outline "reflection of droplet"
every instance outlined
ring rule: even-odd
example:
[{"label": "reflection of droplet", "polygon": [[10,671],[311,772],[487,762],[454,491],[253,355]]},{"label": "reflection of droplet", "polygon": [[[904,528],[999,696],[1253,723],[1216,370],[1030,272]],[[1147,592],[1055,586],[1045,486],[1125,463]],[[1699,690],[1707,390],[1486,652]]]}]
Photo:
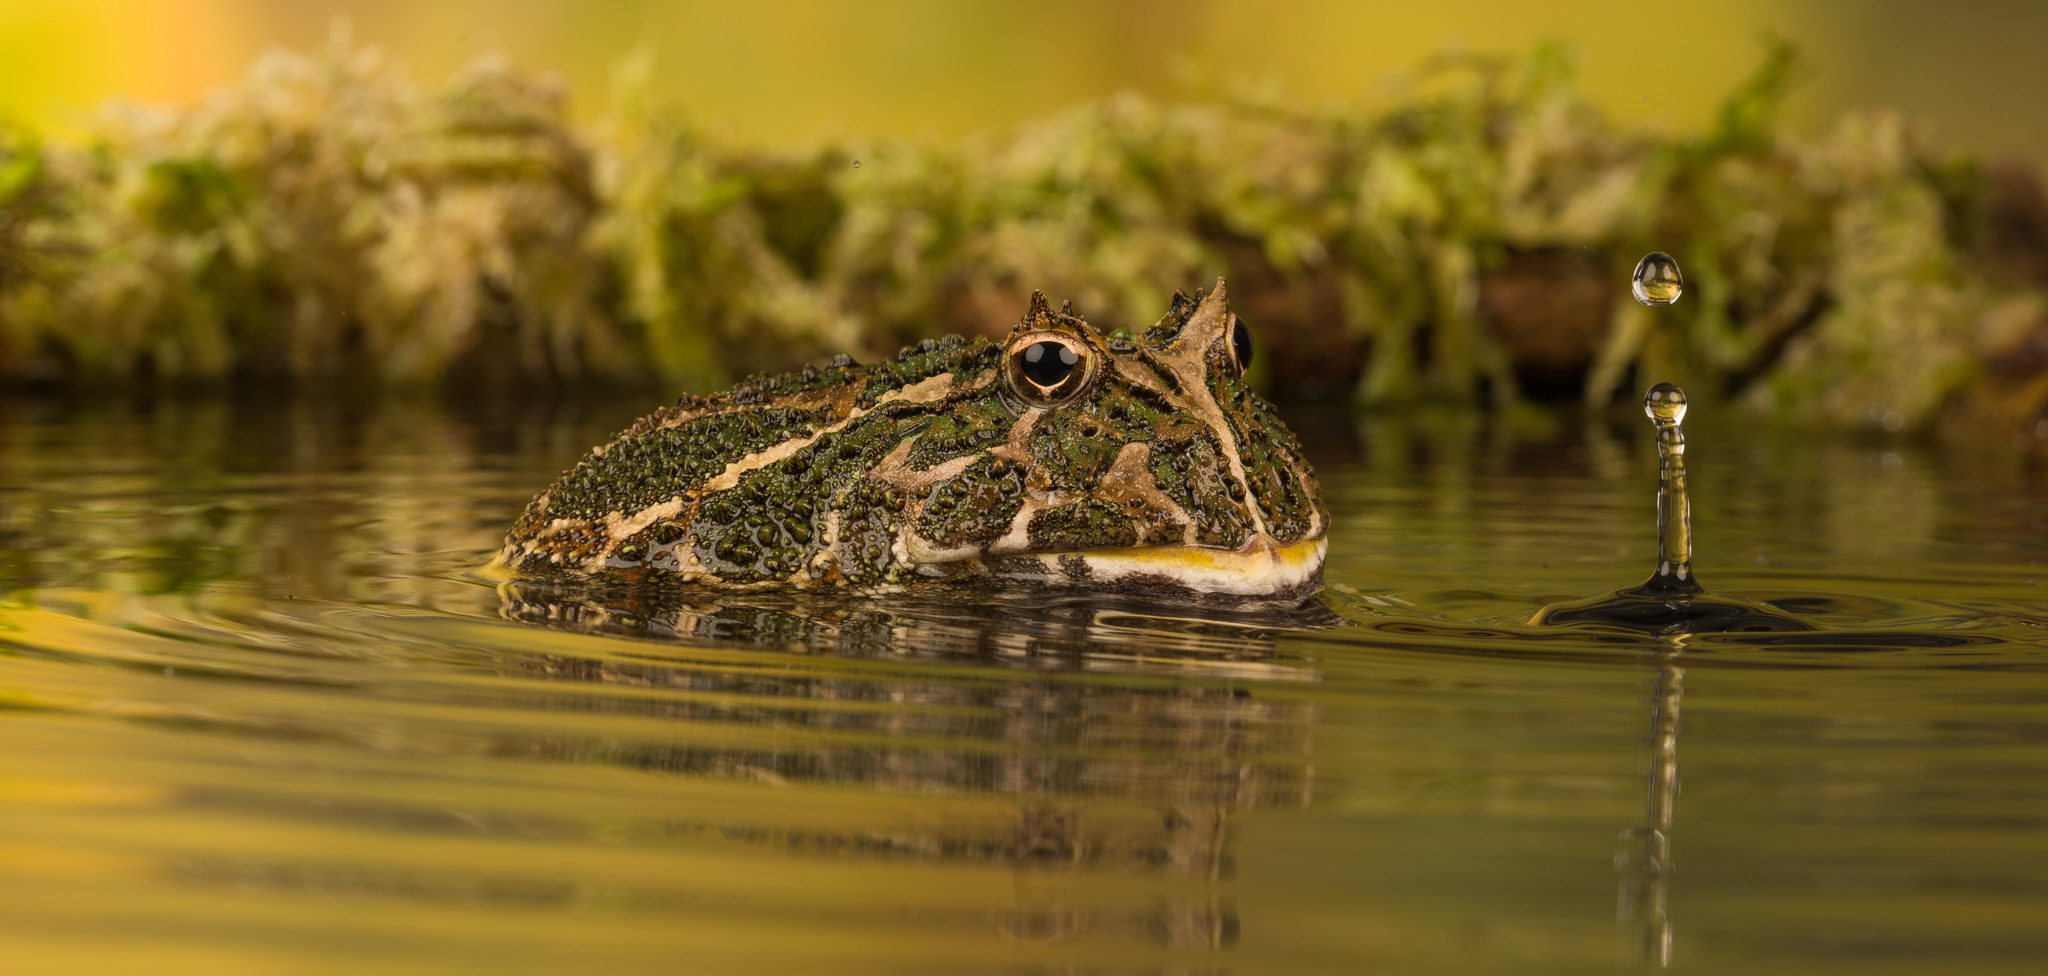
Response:
[{"label": "reflection of droplet", "polygon": [[1683,284],[1679,266],[1671,256],[1662,252],[1651,252],[1638,263],[1632,275],[1632,289],[1635,298],[1644,305],[1664,306],[1674,304],[1682,294]]},{"label": "reflection of droplet", "polygon": [[1682,423],[1686,412],[1686,399],[1683,390],[1674,384],[1666,382],[1660,382],[1649,389],[1644,396],[1644,411],[1658,428],[1672,428]]},{"label": "reflection of droplet", "polygon": [[852,161],[853,168],[860,168],[862,164],[860,160],[856,159]]}]

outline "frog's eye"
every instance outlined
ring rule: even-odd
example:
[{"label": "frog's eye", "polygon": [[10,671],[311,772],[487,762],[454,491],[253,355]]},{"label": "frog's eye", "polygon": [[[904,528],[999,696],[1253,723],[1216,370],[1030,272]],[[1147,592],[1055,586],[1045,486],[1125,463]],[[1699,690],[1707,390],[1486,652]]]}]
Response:
[{"label": "frog's eye", "polygon": [[1005,376],[1010,389],[1017,397],[1034,406],[1049,406],[1069,399],[1086,386],[1093,372],[1091,350],[1077,338],[1055,333],[1036,333],[1019,337],[1010,344],[1006,362]]},{"label": "frog's eye", "polygon": [[1231,337],[1232,350],[1237,367],[1240,372],[1248,371],[1252,364],[1254,351],[1250,328],[1242,317],[1234,316]]}]

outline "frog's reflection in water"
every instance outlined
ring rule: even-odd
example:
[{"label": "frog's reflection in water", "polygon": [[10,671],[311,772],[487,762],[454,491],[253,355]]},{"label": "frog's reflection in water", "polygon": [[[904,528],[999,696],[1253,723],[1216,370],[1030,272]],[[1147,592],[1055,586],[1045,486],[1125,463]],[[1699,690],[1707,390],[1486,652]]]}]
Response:
[{"label": "frog's reflection in water", "polygon": [[[1275,691],[1320,677],[1310,666],[1273,655],[1278,631],[1333,622],[1320,606],[1268,615],[1083,602],[1008,599],[882,600],[656,590],[521,581],[500,587],[505,615],[556,629],[659,640],[607,642],[592,656],[535,655],[516,665],[554,680],[643,687],[664,692],[656,704],[621,698],[622,705],[685,722],[767,727],[771,735],[729,734],[716,744],[618,744],[614,763],[666,774],[917,795],[920,814],[884,823],[869,819],[827,830],[742,823],[702,825],[730,840],[785,849],[793,856],[994,867],[1016,872],[1014,904],[975,910],[978,922],[1019,940],[1128,939],[1172,946],[1221,948],[1237,940],[1239,917],[1233,894],[1232,817],[1254,808],[1304,808],[1313,797],[1312,703]],[[1136,884],[1091,885],[1109,876],[1138,880]]]}]

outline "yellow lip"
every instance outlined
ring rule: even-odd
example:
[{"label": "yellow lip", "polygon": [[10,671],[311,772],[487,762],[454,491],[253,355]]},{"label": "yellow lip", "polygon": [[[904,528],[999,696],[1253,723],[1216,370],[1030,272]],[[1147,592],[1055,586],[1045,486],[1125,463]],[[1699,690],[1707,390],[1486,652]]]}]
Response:
[{"label": "yellow lip", "polygon": [[1184,546],[1166,546],[1036,554],[1045,571],[1062,574],[1077,558],[1088,568],[1085,581],[1107,583],[1128,579],[1163,579],[1199,592],[1249,596],[1259,596],[1293,592],[1313,582],[1321,571],[1328,543],[1321,538],[1280,545],[1264,538],[1243,549],[1229,550]]}]

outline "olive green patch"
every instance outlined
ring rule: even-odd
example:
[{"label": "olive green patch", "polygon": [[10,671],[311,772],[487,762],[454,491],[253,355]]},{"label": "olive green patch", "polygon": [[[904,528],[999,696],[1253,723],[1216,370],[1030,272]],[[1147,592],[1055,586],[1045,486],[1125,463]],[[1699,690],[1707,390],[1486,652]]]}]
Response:
[{"label": "olive green patch", "polygon": [[611,554],[613,558],[630,563],[639,563],[652,560],[650,565],[659,568],[673,568],[669,564],[670,556],[660,550],[681,540],[687,533],[687,522],[675,519],[663,519],[655,522],[619,543]]},{"label": "olive green patch", "polygon": [[1097,410],[1097,401],[1092,401],[1049,411],[1039,419],[1029,435],[1027,446],[1037,471],[1051,487],[1063,490],[1087,490],[1097,486],[1118,452],[1130,439],[1105,421]]},{"label": "olive green patch", "polygon": [[823,365],[808,365],[799,370],[777,374],[763,374],[749,377],[723,396],[731,402],[749,405],[768,403],[785,397],[854,384],[861,381],[868,371],[854,364],[850,358],[842,355]]},{"label": "olive green patch", "polygon": [[1142,387],[1116,387],[1103,390],[1090,404],[1092,412],[1105,426],[1126,441],[1151,440],[1163,436],[1170,436],[1176,431],[1191,431],[1200,427],[1200,422],[1178,411],[1165,401]]},{"label": "olive green patch", "polygon": [[1041,511],[1032,517],[1027,530],[1031,549],[1042,552],[1053,552],[1128,547],[1138,543],[1138,524],[1111,503],[1098,500],[1086,500]]},{"label": "olive green patch", "polygon": [[944,461],[982,451],[1002,443],[1008,438],[1016,421],[996,395],[956,403],[950,411],[934,419],[917,437],[907,458],[908,466],[913,470],[922,471]]},{"label": "olive green patch", "polygon": [[733,490],[721,493],[703,506],[691,528],[691,543],[698,561],[719,577],[741,583],[783,578],[794,574],[818,543],[817,525],[818,505],[808,500],[800,500],[778,508],[762,504],[772,490],[765,484],[774,480],[763,472],[752,472]]},{"label": "olive green patch", "polygon": [[586,458],[551,488],[545,518],[598,518],[610,512],[633,512],[696,489],[733,463],[787,439],[811,434],[821,417],[814,411],[776,408],[716,414],[697,418],[682,424],[618,438],[602,454]]},{"label": "olive green patch", "polygon": [[929,378],[949,373],[962,377],[979,375],[995,368],[1001,353],[1000,348],[984,339],[967,340],[957,336],[949,336],[939,340],[928,340],[903,351],[895,358],[866,369],[857,403],[863,407],[872,406],[888,394]]},{"label": "olive green patch", "polygon": [[689,528],[690,545],[704,567],[724,579],[745,582],[791,577],[823,547],[823,516],[897,444],[907,426],[922,422],[918,419],[880,411],[820,438],[806,449],[776,463],[744,475],[732,489],[714,494],[702,504]]},{"label": "olive green patch", "polygon": [[1298,441],[1269,403],[1252,393],[1236,376],[1226,375],[1212,379],[1212,386],[1233,435],[1252,495],[1263,514],[1267,530],[1279,539],[1304,538],[1313,523],[1319,502],[1301,475],[1308,470]]},{"label": "olive green patch", "polygon": [[1249,531],[1249,523],[1243,507],[1243,489],[1229,475],[1223,453],[1213,437],[1205,433],[1179,444],[1154,446],[1150,471],[1159,489],[1185,510],[1195,526],[1195,538],[1200,544],[1234,549],[1244,543]]},{"label": "olive green patch", "polygon": [[[897,568],[893,548],[901,521],[902,493],[878,481],[864,480],[848,488],[837,503],[840,519],[835,555],[837,568],[847,581],[856,584],[868,584],[888,580]],[[820,566],[815,573],[821,577],[827,571]]]},{"label": "olive green patch", "polygon": [[919,534],[941,546],[952,547],[974,544],[985,545],[1002,536],[1008,529],[1024,501],[1025,473],[1022,467],[1004,458],[988,456],[958,475],[931,488],[915,524]]}]

